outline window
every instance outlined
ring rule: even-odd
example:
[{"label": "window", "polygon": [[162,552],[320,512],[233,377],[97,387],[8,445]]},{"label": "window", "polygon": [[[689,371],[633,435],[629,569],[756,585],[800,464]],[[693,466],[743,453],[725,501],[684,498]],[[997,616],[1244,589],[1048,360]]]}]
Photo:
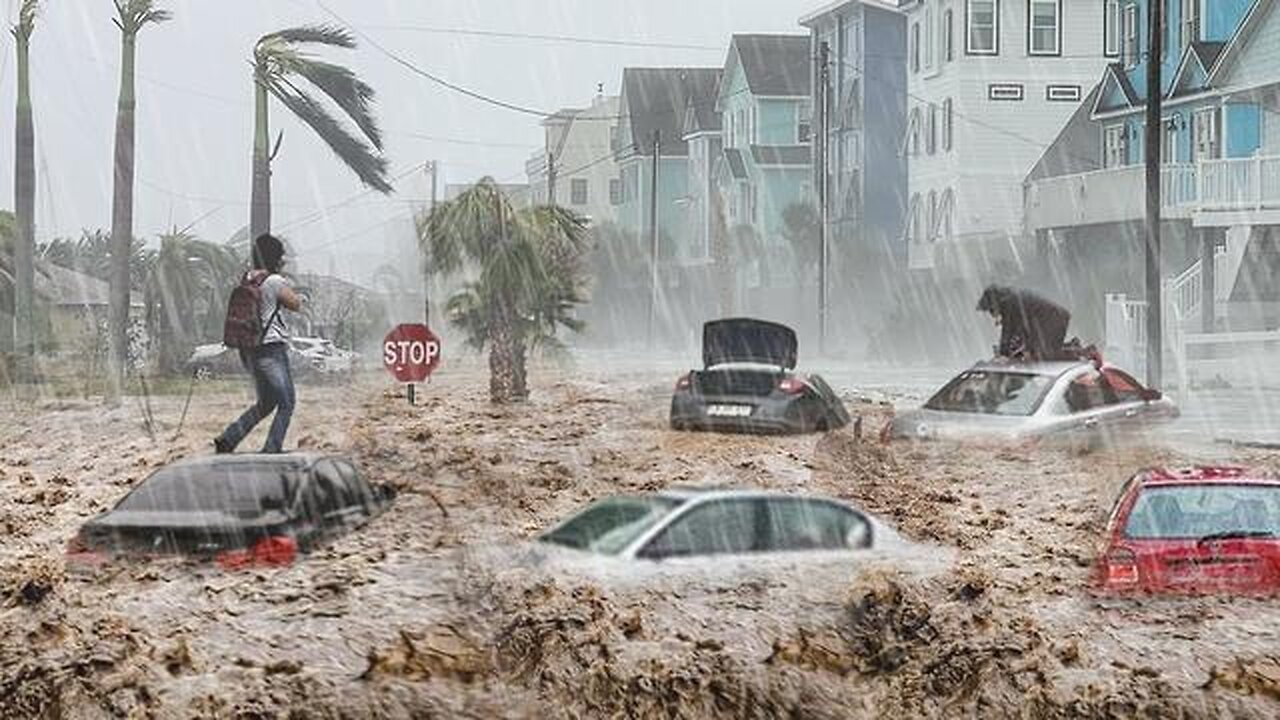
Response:
[{"label": "window", "polygon": [[1122,371],[1112,368],[1107,368],[1102,371],[1106,382],[1114,393],[1118,401],[1123,403],[1144,401],[1143,387],[1133,377]]},{"label": "window", "polygon": [[1129,539],[1193,539],[1225,534],[1237,535],[1254,533],[1269,536],[1280,534],[1280,492],[1275,487],[1264,485],[1228,484],[1149,487],[1143,489],[1128,516],[1124,534]]},{"label": "window", "polygon": [[1181,48],[1187,48],[1194,42],[1200,40],[1200,26],[1201,0],[1181,0],[1181,17],[1180,30]]},{"label": "window", "polygon": [[943,193],[940,210],[941,216],[941,238],[945,243],[954,240],[954,225],[953,221],[954,201],[954,195],[953,190],[948,189]]},{"label": "window", "polygon": [[972,369],[959,375],[928,401],[924,408],[935,410],[1009,416],[1029,416],[1034,414],[1054,382],[1052,377],[1012,372],[992,372]]},{"label": "window", "polygon": [[705,555],[747,553],[761,549],[759,526],[761,522],[760,502],[753,500],[721,500],[709,502],[688,512],[646,545],[639,553],[640,557],[651,559]]},{"label": "window", "polygon": [[922,214],[921,203],[919,194],[916,194],[912,197],[909,221],[911,237],[914,242],[918,244],[923,244],[924,238],[924,224],[921,216]]},{"label": "window", "polygon": [[944,152],[952,150],[953,144],[954,120],[953,101],[950,97],[943,100],[942,109],[942,148]]},{"label": "window", "polygon": [[1082,90],[1080,86],[1076,85],[1061,85],[1051,84],[1046,87],[1046,99],[1051,102],[1080,102],[1082,95]]},{"label": "window", "polygon": [[679,501],[650,496],[635,498],[612,498],[603,500],[584,510],[562,525],[540,537],[541,542],[610,555],[619,553],[662,520],[679,506]]},{"label": "window", "polygon": [[941,30],[942,56],[946,62],[950,62],[954,60],[954,13],[949,7],[943,14],[943,25]]},{"label": "window", "polygon": [[1104,167],[1109,168],[1121,167],[1128,164],[1127,149],[1127,130],[1125,124],[1111,125],[1104,128]]},{"label": "window", "polygon": [[1178,115],[1165,120],[1162,124],[1162,134],[1161,157],[1162,161],[1166,163],[1174,163],[1178,162],[1178,149],[1180,137],[1180,133],[1178,125]]},{"label": "window", "polygon": [[755,103],[749,106],[749,119],[746,139],[748,144],[755,144],[759,142],[757,131],[757,109]]},{"label": "window", "polygon": [[805,144],[810,142],[812,138],[812,106],[807,102],[797,105],[797,142],[801,144]]},{"label": "window", "polygon": [[336,461],[336,465],[341,476],[344,485],[353,503],[367,508],[375,503],[369,486],[359,475],[355,468],[350,463],[343,461]]},{"label": "window", "polygon": [[305,510],[313,520],[317,520],[342,509],[350,503],[342,483],[340,475],[330,461],[323,461],[315,466],[304,502]]},{"label": "window", "polygon": [[911,155],[916,156],[920,155],[921,145],[921,132],[920,109],[918,108],[913,111],[913,117],[910,129],[910,151]]},{"label": "window", "polygon": [[912,23],[910,39],[910,51],[912,73],[919,73],[921,66],[920,57],[921,53],[920,42],[920,23]]},{"label": "window", "polygon": [[796,499],[777,499],[768,501],[768,537],[763,549],[772,551],[835,550],[850,548],[869,548],[872,540],[869,526],[863,519],[839,506],[825,502]]},{"label": "window", "polygon": [[610,204],[615,206],[622,204],[622,196],[621,181],[617,178],[609,178],[609,196]]},{"label": "window", "polygon": [[928,197],[927,232],[927,239],[932,242],[937,240],[938,216],[938,203],[936,191],[930,190]]},{"label": "window", "polygon": [[1121,38],[1120,33],[1120,0],[1104,0],[1103,5],[1104,16],[1103,20],[1104,28],[1104,56],[1109,57],[1118,57],[1120,53]]},{"label": "window", "polygon": [[1136,3],[1130,3],[1124,7],[1122,18],[1122,49],[1123,61],[1126,68],[1136,67],[1139,61],[1138,10]]},{"label": "window", "polygon": [[1217,159],[1221,157],[1221,147],[1218,108],[1205,108],[1195,112],[1193,119],[1195,145],[1194,152],[1196,162],[1207,160]]},{"label": "window", "polygon": [[989,85],[988,90],[988,94],[989,100],[998,101],[1022,101],[1024,98],[1025,90],[1023,85],[1016,83],[994,83]]},{"label": "window", "polygon": [[571,180],[571,204],[576,205],[584,205],[588,204],[589,192],[588,180],[580,178],[575,178]]},{"label": "window", "polygon": [[926,128],[926,150],[927,154],[932,155],[937,152],[938,119],[938,107],[933,104],[929,104]]},{"label": "window", "polygon": [[1028,0],[1028,52],[1032,55],[1061,55],[1061,0]]},{"label": "window", "polygon": [[1071,382],[1066,391],[1066,405],[1071,413],[1079,413],[1114,404],[1119,402],[1115,393],[1105,381],[1102,375],[1096,371],[1092,370]]},{"label": "window", "polygon": [[924,65],[926,69],[932,70],[935,65],[935,20],[934,11],[932,6],[928,6],[925,10]]},{"label": "window", "polygon": [[998,55],[998,0],[967,0],[966,19],[966,52],[972,55]]}]

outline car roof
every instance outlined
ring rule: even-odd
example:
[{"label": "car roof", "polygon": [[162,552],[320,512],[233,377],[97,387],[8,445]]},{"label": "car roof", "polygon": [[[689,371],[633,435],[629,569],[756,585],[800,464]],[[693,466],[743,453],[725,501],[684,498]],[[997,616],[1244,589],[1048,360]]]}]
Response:
[{"label": "car roof", "polygon": [[1182,486],[1199,485],[1228,485],[1251,484],[1280,486],[1280,478],[1268,473],[1256,471],[1241,466],[1199,466],[1182,468],[1151,468],[1138,475],[1142,487]]},{"label": "car roof", "polygon": [[1087,367],[1092,367],[1092,363],[1088,361],[1051,361],[1017,362],[990,360],[984,360],[975,364],[970,370],[977,370],[986,372],[1018,374],[1029,374],[1050,377],[1059,377],[1068,372]]},{"label": "car roof", "polygon": [[320,453],[295,452],[271,454],[253,453],[216,455],[187,458],[171,464],[167,467],[224,467],[240,465],[278,465],[285,468],[296,468],[307,467],[323,459],[343,459],[335,455]]},{"label": "car roof", "polygon": [[800,499],[826,501],[842,505],[848,505],[829,497],[811,494],[795,494],[778,491],[742,488],[722,487],[676,486],[652,493],[653,496],[676,500],[681,502],[718,500],[723,499]]}]

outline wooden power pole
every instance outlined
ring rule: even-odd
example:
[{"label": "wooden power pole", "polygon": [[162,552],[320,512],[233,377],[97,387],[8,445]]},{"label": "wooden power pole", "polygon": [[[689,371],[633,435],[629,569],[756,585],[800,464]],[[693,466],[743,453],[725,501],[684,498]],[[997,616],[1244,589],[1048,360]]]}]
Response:
[{"label": "wooden power pole", "polygon": [[1161,260],[1161,186],[1162,116],[1162,66],[1165,24],[1164,0],[1154,0],[1149,3],[1149,18],[1147,68],[1147,95],[1145,141],[1146,224],[1145,231],[1145,275],[1147,310],[1147,386],[1157,388],[1162,386],[1163,354],[1163,304]]},{"label": "wooden power pole", "polygon": [[830,89],[829,44],[825,41],[820,44],[817,70],[818,88],[817,109],[819,113],[818,133],[819,141],[815,145],[818,173],[819,226],[818,230],[819,250],[819,291],[818,295],[819,315],[818,320],[819,352],[825,354],[828,349],[827,344],[829,309],[829,223],[830,219],[828,151],[830,136]]},{"label": "wooden power pole", "polygon": [[658,278],[659,240],[657,199],[658,201],[658,182],[661,141],[660,131],[654,130],[652,137],[652,156],[649,206],[650,260],[651,266],[649,307],[647,327],[647,344],[652,347],[654,342],[657,308],[659,295]]}]

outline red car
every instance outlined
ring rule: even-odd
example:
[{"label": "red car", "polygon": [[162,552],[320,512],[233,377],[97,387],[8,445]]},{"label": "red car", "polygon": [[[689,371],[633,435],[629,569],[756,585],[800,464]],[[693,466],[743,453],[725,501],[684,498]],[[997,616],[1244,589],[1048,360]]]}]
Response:
[{"label": "red car", "polygon": [[1108,594],[1154,593],[1213,593],[1272,594],[1280,589],[1280,478],[1237,467],[1202,467],[1183,470],[1149,469],[1129,479],[1114,506],[1106,528],[1106,547],[1095,563],[1092,581],[1094,587]]}]

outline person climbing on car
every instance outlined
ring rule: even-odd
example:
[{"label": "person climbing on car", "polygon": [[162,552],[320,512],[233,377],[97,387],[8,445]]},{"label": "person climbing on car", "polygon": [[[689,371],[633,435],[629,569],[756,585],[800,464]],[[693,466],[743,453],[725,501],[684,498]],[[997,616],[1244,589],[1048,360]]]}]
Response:
[{"label": "person climbing on car", "polygon": [[1001,329],[1001,336],[996,351],[996,356],[1027,361],[1055,359],[1063,354],[1066,335],[1071,316],[1066,309],[1030,291],[991,284],[985,289],[977,305],[977,311],[990,313]]},{"label": "person climbing on car", "polygon": [[262,419],[275,412],[262,452],[280,454],[295,405],[295,393],[288,357],[288,333],[281,310],[297,312],[302,308],[302,298],[281,274],[285,253],[283,242],[271,235],[263,234],[254,241],[252,252],[252,268],[231,293],[224,330],[224,345],[239,350],[241,361],[253,377],[257,401],[213,440],[216,453],[231,453]]}]

